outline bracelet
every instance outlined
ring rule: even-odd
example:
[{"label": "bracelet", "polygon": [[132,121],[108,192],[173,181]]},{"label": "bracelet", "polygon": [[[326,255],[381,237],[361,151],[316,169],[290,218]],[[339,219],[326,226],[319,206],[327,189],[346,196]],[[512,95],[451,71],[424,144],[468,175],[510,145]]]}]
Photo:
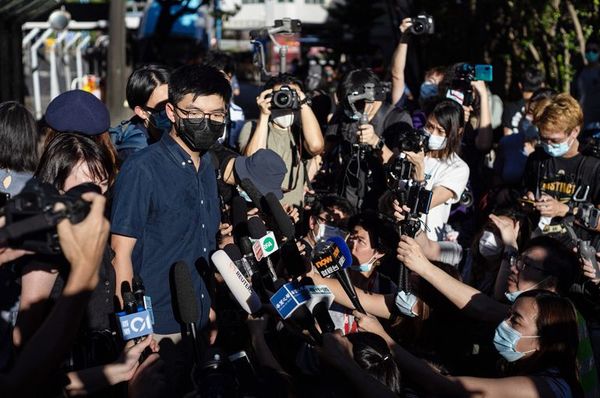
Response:
[{"label": "bracelet", "polygon": [[302,106],[302,105],[306,104],[310,106],[312,105],[312,98],[307,95],[306,95],[304,99],[300,101],[300,105]]}]

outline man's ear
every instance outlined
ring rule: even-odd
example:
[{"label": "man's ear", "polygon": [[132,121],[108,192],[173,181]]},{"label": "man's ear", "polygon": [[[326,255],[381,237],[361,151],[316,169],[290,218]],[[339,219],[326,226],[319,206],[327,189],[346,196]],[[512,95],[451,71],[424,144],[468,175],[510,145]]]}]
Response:
[{"label": "man's ear", "polygon": [[576,138],[579,135],[581,128],[582,127],[578,126],[576,127],[572,130],[570,135],[575,135]]},{"label": "man's ear", "polygon": [[165,106],[165,108],[167,116],[172,123],[174,123],[176,122],[175,117],[175,111],[174,106],[170,103],[168,102]]},{"label": "man's ear", "polygon": [[139,106],[135,106],[134,111],[135,114],[144,121],[149,119],[149,116],[148,112],[143,109]]}]

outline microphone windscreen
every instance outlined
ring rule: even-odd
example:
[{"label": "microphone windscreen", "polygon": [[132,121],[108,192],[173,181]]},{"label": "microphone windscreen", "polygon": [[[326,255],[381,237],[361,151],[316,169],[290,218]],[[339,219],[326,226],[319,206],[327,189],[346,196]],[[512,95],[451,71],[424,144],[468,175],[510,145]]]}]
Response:
[{"label": "microphone windscreen", "polygon": [[351,251],[344,239],[340,237],[336,236],[327,239],[328,242],[332,242],[333,243],[339,248],[342,255],[345,259],[343,263],[343,268],[347,268],[351,266],[352,262],[352,256]]},{"label": "microphone windscreen", "polygon": [[237,261],[242,259],[242,254],[239,248],[234,244],[227,244],[223,249],[227,254],[232,261]]},{"label": "microphone windscreen", "polygon": [[282,234],[284,236],[289,240],[295,239],[295,229],[293,224],[290,218],[285,211],[277,198],[274,193],[270,192],[265,196],[265,200],[275,221],[276,225]]},{"label": "microphone windscreen", "polygon": [[261,304],[260,299],[250,285],[246,278],[244,277],[224,250],[217,250],[211,257],[212,261],[224,280],[233,295],[243,309],[250,314],[255,313],[261,308]]},{"label": "microphone windscreen", "polygon": [[253,239],[260,239],[267,235],[267,230],[264,222],[258,217],[251,217],[248,221],[248,226],[249,236]]},{"label": "microphone windscreen", "polygon": [[244,236],[248,236],[247,217],[247,206],[245,201],[241,196],[236,196],[232,198],[231,211],[231,218],[233,230],[233,234],[236,239],[236,241],[240,238]]},{"label": "microphone windscreen", "polygon": [[186,263],[181,260],[174,265],[173,272],[173,276],[175,295],[175,303],[181,322],[185,324],[197,323],[199,310],[197,301],[195,288],[192,284],[192,277],[189,269]]},{"label": "microphone windscreen", "polygon": [[254,256],[252,245],[252,243],[249,238],[249,237],[246,236],[241,238],[238,243],[241,251],[244,255],[250,255]]},{"label": "microphone windscreen", "polygon": [[123,281],[121,284],[121,297],[124,297],[127,292],[132,292],[131,286],[129,282],[127,281]]},{"label": "microphone windscreen", "polygon": [[264,212],[262,204],[262,200],[263,196],[261,192],[260,192],[249,178],[244,178],[240,183],[240,187],[245,191],[252,201],[255,206],[261,211]]},{"label": "microphone windscreen", "polygon": [[129,314],[137,312],[137,302],[135,298],[135,297],[131,291],[126,291],[122,293],[123,304],[124,310],[127,314]]}]

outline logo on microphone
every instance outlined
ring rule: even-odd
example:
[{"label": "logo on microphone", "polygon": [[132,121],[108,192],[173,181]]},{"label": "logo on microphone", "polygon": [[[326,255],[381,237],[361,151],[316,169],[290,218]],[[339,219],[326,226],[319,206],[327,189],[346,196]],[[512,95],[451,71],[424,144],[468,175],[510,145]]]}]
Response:
[{"label": "logo on microphone", "polygon": [[150,313],[146,310],[135,313],[119,316],[119,320],[121,328],[122,334],[124,340],[129,340],[147,335],[153,333],[153,331]]},{"label": "logo on microphone", "polygon": [[274,235],[271,231],[266,235],[259,239],[254,242],[253,246],[253,250],[255,257],[257,261],[261,261],[263,257],[267,257],[279,249]]}]

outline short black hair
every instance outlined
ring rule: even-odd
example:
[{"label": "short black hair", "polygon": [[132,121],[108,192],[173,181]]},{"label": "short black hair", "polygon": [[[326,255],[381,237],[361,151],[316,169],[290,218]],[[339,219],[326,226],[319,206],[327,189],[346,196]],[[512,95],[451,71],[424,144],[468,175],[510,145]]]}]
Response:
[{"label": "short black hair", "polygon": [[126,89],[126,98],[129,106],[132,110],[137,106],[144,107],[147,103],[151,96],[153,91],[159,86],[163,84],[168,84],[170,74],[168,69],[159,65],[150,64],[141,67],[132,72],[128,79]]},{"label": "short black hair", "polygon": [[576,273],[580,266],[578,256],[559,240],[546,236],[541,236],[530,239],[524,248],[525,250],[537,247],[544,248],[547,254],[543,263],[543,267],[547,274],[555,278],[557,293],[563,295],[567,294],[576,277]]},{"label": "short black hair", "polygon": [[107,147],[99,144],[91,137],[75,133],[62,133],[56,135],[47,145],[41,157],[40,162],[34,176],[43,182],[51,184],[58,190],[63,190],[65,182],[74,167],[81,161],[86,163],[90,172],[90,177],[100,181],[106,179],[109,187],[111,186],[116,174],[116,169],[110,153]]},{"label": "short black hair", "polygon": [[377,213],[371,210],[368,210],[351,217],[348,223],[349,230],[352,232],[356,226],[360,226],[369,234],[370,246],[383,254],[392,254],[397,245],[399,240],[399,237],[392,224],[383,220],[378,217]]},{"label": "short black hair", "polygon": [[39,158],[38,151],[38,145],[39,137],[36,123],[34,118],[26,108],[18,102],[10,101],[0,103],[0,166],[1,168],[19,172],[24,171],[28,171],[32,172],[36,169]]},{"label": "short black hair", "polygon": [[223,98],[224,102],[228,104],[231,98],[232,92],[231,86],[229,82],[221,71],[214,67],[209,65],[200,65],[195,64],[183,66],[177,69],[172,73],[169,82],[168,95],[170,104],[177,105],[185,95],[192,94],[195,99],[200,96],[218,95]]},{"label": "short black hair", "polygon": [[228,75],[235,75],[235,62],[232,56],[224,52],[218,51],[210,51],[207,55],[205,60],[205,64],[212,66],[224,72]]},{"label": "short black hair", "polygon": [[542,87],[545,81],[545,76],[544,72],[540,69],[533,67],[528,67],[523,73],[522,77],[520,81],[522,86],[522,91],[527,92],[532,92]]},{"label": "short black hair", "polygon": [[304,90],[302,82],[294,76],[288,73],[283,73],[270,77],[265,83],[262,90],[272,89],[276,85],[285,85],[294,84],[298,86],[302,90]]},{"label": "short black hair", "polygon": [[355,69],[348,72],[343,78],[337,89],[337,98],[341,103],[345,103],[347,96],[353,92],[363,92],[365,84],[370,83],[377,85],[381,84],[379,77],[370,69]]}]

